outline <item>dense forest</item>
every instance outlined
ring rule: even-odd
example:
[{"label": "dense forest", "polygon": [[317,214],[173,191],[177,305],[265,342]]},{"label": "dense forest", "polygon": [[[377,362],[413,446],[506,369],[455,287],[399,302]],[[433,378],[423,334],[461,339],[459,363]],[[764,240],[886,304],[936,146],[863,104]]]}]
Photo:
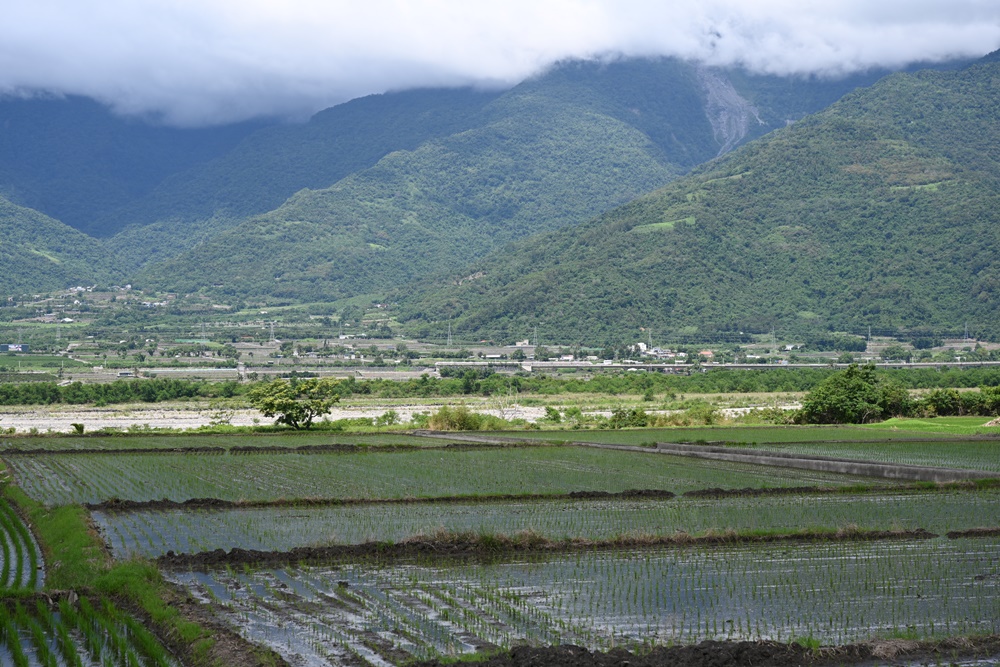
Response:
[{"label": "dense forest", "polygon": [[958,71],[892,75],[869,89],[857,91],[826,110],[750,144],[676,182],[586,224],[521,241],[462,272],[479,277],[473,281],[442,280],[417,294],[401,294],[403,317],[416,332],[450,319],[463,332],[489,332],[490,338],[511,341],[538,327],[557,340],[635,340],[645,327],[659,332],[766,331],[800,332],[931,329],[959,330],[969,320],[987,337],[1000,325],[997,298],[1000,275],[998,225],[1000,165],[994,148],[1000,140],[1000,92],[994,84],[999,65],[984,63]]}]

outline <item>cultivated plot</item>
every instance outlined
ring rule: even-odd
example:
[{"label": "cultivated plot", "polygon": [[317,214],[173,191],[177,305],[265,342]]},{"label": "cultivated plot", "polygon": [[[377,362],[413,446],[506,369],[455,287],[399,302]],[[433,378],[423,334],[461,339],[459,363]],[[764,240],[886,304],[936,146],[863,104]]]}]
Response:
[{"label": "cultivated plot", "polygon": [[75,604],[63,599],[54,610],[48,600],[18,601],[9,606],[0,604],[0,664],[17,666],[114,667],[175,667],[179,664],[165,651],[153,635],[135,620],[108,602],[92,604],[86,597]]},{"label": "cultivated plot", "polygon": [[[1000,478],[1000,441],[986,440],[971,441],[967,440],[950,440],[944,441],[828,443],[775,443],[747,446],[746,450],[760,449],[787,453],[862,460],[883,463],[966,469],[997,473]],[[738,451],[746,451],[741,447]]]},{"label": "cultivated plot", "polygon": [[555,494],[576,491],[622,491],[630,489],[660,489],[676,493],[705,488],[781,487],[811,485],[847,485],[871,479],[729,462],[702,461],[653,453],[608,450],[586,447],[530,447],[463,450],[428,450],[324,454],[189,454],[59,454],[7,456],[6,461],[23,490],[35,499],[48,504],[97,503],[114,498],[138,500],[209,498],[257,501],[298,498],[390,498],[509,494]]},{"label": "cultivated plot", "polygon": [[204,601],[219,605],[231,626],[252,641],[265,643],[296,664],[327,665],[357,659],[376,665],[399,662],[405,655],[460,654],[488,646],[508,647],[517,642],[548,644],[573,643],[593,648],[628,647],[717,639],[773,639],[814,638],[824,643],[843,643],[877,637],[927,637],[1000,631],[1000,565],[995,557],[1000,540],[978,539],[830,543],[625,551],[597,551],[502,563],[371,565],[343,564],[335,566],[236,571],[176,572],[167,575]]},{"label": "cultivated plot", "polygon": [[0,590],[33,590],[41,587],[44,575],[41,556],[33,536],[10,504],[4,499],[0,499]]},{"label": "cultivated plot", "polygon": [[680,532],[701,534],[707,531],[792,532],[803,530],[835,530],[853,526],[866,530],[925,530],[936,533],[974,528],[1000,526],[1000,491],[917,493],[859,495],[787,496],[750,498],[643,500],[571,500],[488,503],[433,503],[361,505],[355,506],[95,512],[94,518],[117,559],[138,555],[155,558],[168,552],[191,553],[236,547],[265,551],[287,551],[299,547],[400,541],[418,535],[431,536],[440,531],[511,535],[526,529],[552,540],[575,538],[606,541],[621,536],[668,536]]},{"label": "cultivated plot", "polygon": [[208,448],[276,448],[319,447],[334,445],[380,446],[401,447],[412,446],[416,447],[429,446],[438,447],[449,444],[448,439],[433,439],[396,433],[350,434],[313,431],[312,432],[269,434],[265,433],[243,434],[191,434],[137,435],[123,434],[111,436],[24,437],[0,439],[0,453],[29,451],[39,449],[53,451],[159,449]]},{"label": "cultivated plot", "polygon": [[[525,439],[535,439],[553,442],[570,442],[574,441],[632,445],[650,444],[657,442],[694,442],[698,441],[717,442],[758,443],[865,441],[871,442],[910,441],[923,437],[934,438],[947,437],[934,433],[923,434],[917,431],[907,431],[903,428],[897,431],[877,430],[864,426],[823,425],[819,426],[746,426],[653,428],[647,429],[542,431],[518,433],[499,432],[492,435]],[[1000,429],[996,431],[1000,437]]]}]

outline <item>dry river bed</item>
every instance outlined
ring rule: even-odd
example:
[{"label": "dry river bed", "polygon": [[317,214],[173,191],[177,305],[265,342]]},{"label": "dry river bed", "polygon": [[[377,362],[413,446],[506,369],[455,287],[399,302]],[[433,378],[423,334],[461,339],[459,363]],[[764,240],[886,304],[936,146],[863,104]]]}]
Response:
[{"label": "dry river bed", "polygon": [[[236,410],[174,404],[169,406],[160,405],[153,407],[142,405],[99,407],[53,406],[4,407],[0,412],[0,432],[13,428],[18,433],[27,433],[36,428],[38,433],[55,432],[72,433],[74,423],[83,424],[87,432],[107,428],[126,429],[147,427],[152,428],[193,429],[220,423],[229,423],[235,426],[248,426],[256,424],[267,424],[273,421],[252,408]],[[435,411],[441,404],[429,405],[341,406],[332,410],[326,419],[333,420],[378,417],[393,409],[403,422],[411,421],[414,414]],[[505,414],[509,418],[518,418],[533,422],[541,420],[545,417],[545,407],[518,406]],[[498,412],[485,405],[466,402],[470,410],[500,416]],[[728,408],[719,411],[728,416],[737,416],[751,408]],[[594,411],[585,413],[590,416],[610,416],[611,411]],[[667,414],[674,411],[648,410],[652,414]],[[799,406],[790,405],[781,407],[792,409]]]}]

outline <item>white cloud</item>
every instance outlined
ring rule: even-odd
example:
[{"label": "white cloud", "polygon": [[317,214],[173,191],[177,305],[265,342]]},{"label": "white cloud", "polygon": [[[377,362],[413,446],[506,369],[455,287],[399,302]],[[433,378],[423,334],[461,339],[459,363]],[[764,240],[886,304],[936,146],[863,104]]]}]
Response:
[{"label": "white cloud", "polygon": [[194,124],[240,119],[258,115],[302,115],[363,94],[425,85],[509,85],[560,59],[616,55],[640,56],[673,55],[722,64],[740,63],[759,71],[778,73],[839,73],[876,66],[897,66],[916,61],[981,55],[1000,46],[1000,3],[988,0],[659,0],[402,0],[35,0],[0,0],[0,90],[84,94],[103,100],[124,113],[158,114],[171,123]]}]

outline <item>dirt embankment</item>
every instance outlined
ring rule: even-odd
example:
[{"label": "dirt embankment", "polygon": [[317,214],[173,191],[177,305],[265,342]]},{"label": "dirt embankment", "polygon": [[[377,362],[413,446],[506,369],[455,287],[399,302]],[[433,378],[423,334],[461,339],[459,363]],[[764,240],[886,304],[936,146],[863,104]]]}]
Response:
[{"label": "dirt embankment", "polygon": [[228,552],[222,549],[192,554],[175,554],[172,550],[156,559],[159,566],[174,569],[243,565],[271,567],[292,563],[327,563],[353,559],[403,559],[431,555],[437,558],[492,558],[500,556],[543,554],[599,549],[625,549],[665,547],[712,546],[740,544],[755,544],[908,539],[931,539],[939,536],[922,529],[894,531],[845,529],[836,531],[805,531],[777,534],[742,534],[734,531],[716,532],[695,536],[685,533],[666,535],[624,535],[605,540],[592,540],[577,538],[553,540],[529,531],[509,535],[466,532],[455,533],[443,532],[429,536],[416,536],[397,543],[385,542],[295,548],[288,551],[264,551],[235,548]]},{"label": "dirt embankment", "polygon": [[378,498],[317,498],[283,499],[256,501],[232,501],[213,498],[197,498],[180,501],[166,499],[145,501],[137,501],[115,498],[99,503],[84,504],[88,510],[95,511],[115,512],[208,509],[239,509],[281,507],[310,507],[403,504],[450,504],[534,501],[604,499],[670,499],[676,496],[672,492],[653,489],[641,489],[618,492],[594,491],[578,491],[556,494],[503,494],[430,497]]},{"label": "dirt embankment", "polygon": [[[233,501],[214,498],[195,498],[179,501],[165,499],[142,501],[114,498],[98,503],[83,504],[88,510],[110,512],[153,511],[204,509],[242,509],[276,507],[307,507],[410,504],[450,504],[573,500],[615,500],[654,499],[667,500],[677,497],[673,492],[659,489],[631,489],[618,492],[591,490],[543,494],[503,494],[384,498],[299,498],[251,501],[243,500]],[[704,499],[722,499],[736,497],[761,497],[795,495],[892,494],[911,492],[932,492],[950,490],[972,490],[982,488],[997,488],[997,484],[955,482],[932,485],[921,484],[886,486],[843,487],[825,487],[815,486],[730,489],[714,488],[689,491],[682,494],[683,498]]]},{"label": "dirt embankment", "polygon": [[[986,658],[1000,655],[1000,636],[970,638],[953,638],[937,641],[883,640],[812,650],[796,644],[786,644],[770,641],[752,642],[748,641],[734,642],[705,641],[695,645],[653,648],[649,653],[637,654],[621,649],[613,649],[608,652],[592,652],[577,646],[567,645],[548,647],[519,646],[476,664],[486,667],[789,667],[801,665],[841,665],[867,663],[925,662],[931,664],[943,664],[960,659]],[[414,667],[444,667],[447,663],[435,659],[413,663]]]}]

